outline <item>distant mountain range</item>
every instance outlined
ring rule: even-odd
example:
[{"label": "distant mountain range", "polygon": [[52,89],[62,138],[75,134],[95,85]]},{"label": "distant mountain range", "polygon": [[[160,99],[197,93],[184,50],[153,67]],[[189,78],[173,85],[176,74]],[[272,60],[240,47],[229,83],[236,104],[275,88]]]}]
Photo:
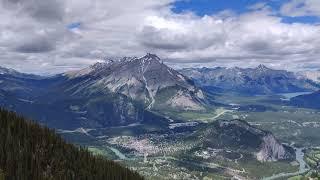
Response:
[{"label": "distant mountain range", "polygon": [[318,84],[307,79],[296,75],[295,73],[282,70],[274,70],[267,67],[263,65],[260,65],[256,68],[237,68],[239,67],[231,68],[220,67],[214,68],[189,68],[180,70],[181,73],[191,78],[195,81],[197,85],[204,87],[209,90],[220,91],[231,91],[240,93],[253,94],[265,94],[282,93],[286,93],[308,91],[315,91],[319,89],[319,85]]},{"label": "distant mountain range", "polygon": [[47,124],[51,127],[71,129],[81,127],[99,127],[122,126],[149,121],[153,123],[167,121],[166,119],[151,112],[153,110],[174,109],[178,111],[200,111],[205,109],[207,104],[205,94],[201,89],[194,85],[193,81],[176,71],[163,64],[158,56],[152,54],[148,54],[140,58],[133,57],[116,60],[108,60],[103,63],[98,63],[85,69],[77,71],[69,72],[51,77],[42,77],[19,73],[13,70],[1,68],[0,81],[0,106],[4,106]]},{"label": "distant mountain range", "polygon": [[99,127],[124,126],[148,121],[154,123],[167,124],[169,120],[162,116],[160,112],[173,110],[178,112],[185,111],[204,111],[215,104],[210,91],[231,91],[240,93],[261,94],[309,91],[315,91],[319,88],[315,82],[299,77],[293,73],[281,70],[274,70],[262,65],[256,68],[219,68],[184,69],[179,72],[165,65],[160,58],[153,54],[148,54],[142,57],[128,57],[106,61],[102,63],[97,63],[87,68],[81,70],[68,72],[49,77],[44,77],[21,73],[11,69],[0,68],[0,105],[14,110],[55,128],[70,129],[81,127]]}]

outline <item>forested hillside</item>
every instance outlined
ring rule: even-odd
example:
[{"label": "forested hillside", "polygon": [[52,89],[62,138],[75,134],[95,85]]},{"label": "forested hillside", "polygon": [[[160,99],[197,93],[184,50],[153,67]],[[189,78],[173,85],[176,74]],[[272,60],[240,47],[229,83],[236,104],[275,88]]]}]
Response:
[{"label": "forested hillside", "polygon": [[95,156],[90,153],[84,148],[79,148],[71,144],[67,143],[52,130],[41,126],[33,122],[28,121],[12,112],[0,109],[0,179],[4,178],[7,179],[64,179],[118,179],[128,180],[143,179],[142,177],[126,168],[119,165],[100,156]]}]

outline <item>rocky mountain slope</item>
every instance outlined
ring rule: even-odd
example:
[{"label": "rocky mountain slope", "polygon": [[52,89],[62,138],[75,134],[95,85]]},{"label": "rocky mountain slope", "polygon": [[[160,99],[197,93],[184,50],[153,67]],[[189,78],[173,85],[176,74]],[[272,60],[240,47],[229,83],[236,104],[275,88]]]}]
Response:
[{"label": "rocky mountain slope", "polygon": [[0,89],[18,97],[23,98],[29,98],[39,93],[39,91],[43,90],[43,89],[46,84],[44,82],[43,84],[39,83],[42,79],[42,77],[34,75],[28,74],[20,73],[14,70],[0,67]]},{"label": "rocky mountain slope", "polygon": [[98,63],[88,68],[79,71],[69,72],[64,74],[71,82],[77,82],[67,90],[75,92],[75,94],[80,93],[90,94],[98,91],[108,93],[110,92],[124,95],[132,99],[143,103],[148,109],[169,107],[177,109],[188,110],[203,110],[204,108],[202,103],[205,99],[204,94],[200,89],[196,87],[190,79],[162,63],[158,56],[151,54],[146,54],[148,55],[139,58],[133,57],[127,57],[117,60],[108,60],[104,63]]},{"label": "rocky mountain slope", "polygon": [[218,120],[211,125],[206,128],[202,133],[201,138],[203,142],[203,146],[212,148],[217,149],[227,149],[239,152],[248,153],[252,155],[259,161],[266,161],[289,160],[295,158],[295,153],[293,149],[282,144],[274,137],[272,133],[258,129],[250,125],[246,122],[242,120]]},{"label": "rocky mountain slope", "polygon": [[[144,106],[139,104],[122,94],[106,93],[97,92],[90,94],[76,94],[72,91],[67,91],[68,88],[75,84],[70,83],[65,77],[59,76],[42,79],[22,79],[12,76],[4,82],[6,85],[0,87],[0,106],[17,112],[35,120],[52,128],[67,129],[75,129],[80,127],[89,128],[99,128],[117,126],[124,126],[139,123],[143,123],[146,121],[152,122],[156,124],[167,120],[166,119],[145,110]],[[2,79],[4,75],[0,75],[0,79]]]},{"label": "rocky mountain slope", "polygon": [[242,93],[253,94],[261,94],[284,93],[296,92],[309,91],[313,91],[318,89],[317,85],[303,78],[300,78],[293,73],[283,70],[274,70],[267,67],[263,65],[261,65],[256,68],[237,68],[239,67],[231,68],[218,67],[216,68],[206,68],[196,69],[192,68],[186,69],[182,69],[180,72],[185,75],[192,78],[198,85],[205,87],[208,89],[219,89],[225,91],[230,91]]}]

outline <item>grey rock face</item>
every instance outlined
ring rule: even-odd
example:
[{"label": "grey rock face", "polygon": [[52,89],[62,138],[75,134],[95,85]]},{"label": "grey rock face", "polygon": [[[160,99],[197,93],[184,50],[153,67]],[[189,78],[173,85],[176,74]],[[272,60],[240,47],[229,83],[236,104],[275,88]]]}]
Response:
[{"label": "grey rock face", "polygon": [[262,161],[272,161],[283,160],[291,158],[293,156],[287,150],[285,146],[281,145],[275,138],[272,134],[267,134],[262,138],[262,142],[260,151],[256,154],[257,160]]},{"label": "grey rock face", "polygon": [[[194,85],[192,81],[183,75],[162,63],[159,57],[152,54],[148,54],[140,58],[132,57],[127,57],[117,60],[109,60],[104,63],[98,63],[88,68],[75,72],[66,73],[65,75],[72,80],[83,79],[81,82],[85,88],[88,93],[95,90],[105,91],[122,94],[132,99],[143,103],[150,109],[156,106],[163,105],[163,104],[171,106],[173,108],[179,108],[191,110],[199,110],[203,109],[201,102],[205,99],[203,92]],[[164,91],[168,91],[167,96],[167,100],[164,102],[158,102],[160,92],[164,93]]]}]

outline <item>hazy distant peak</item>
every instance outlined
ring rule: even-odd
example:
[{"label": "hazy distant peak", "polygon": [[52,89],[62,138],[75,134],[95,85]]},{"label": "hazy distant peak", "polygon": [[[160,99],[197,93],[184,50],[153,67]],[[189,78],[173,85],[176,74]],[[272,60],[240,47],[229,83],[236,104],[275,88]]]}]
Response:
[{"label": "hazy distant peak", "polygon": [[262,70],[268,70],[271,69],[266,66],[262,64],[260,64],[257,68],[257,69]]},{"label": "hazy distant peak", "polygon": [[16,70],[2,67],[0,65],[0,74],[17,74],[18,72]]}]

